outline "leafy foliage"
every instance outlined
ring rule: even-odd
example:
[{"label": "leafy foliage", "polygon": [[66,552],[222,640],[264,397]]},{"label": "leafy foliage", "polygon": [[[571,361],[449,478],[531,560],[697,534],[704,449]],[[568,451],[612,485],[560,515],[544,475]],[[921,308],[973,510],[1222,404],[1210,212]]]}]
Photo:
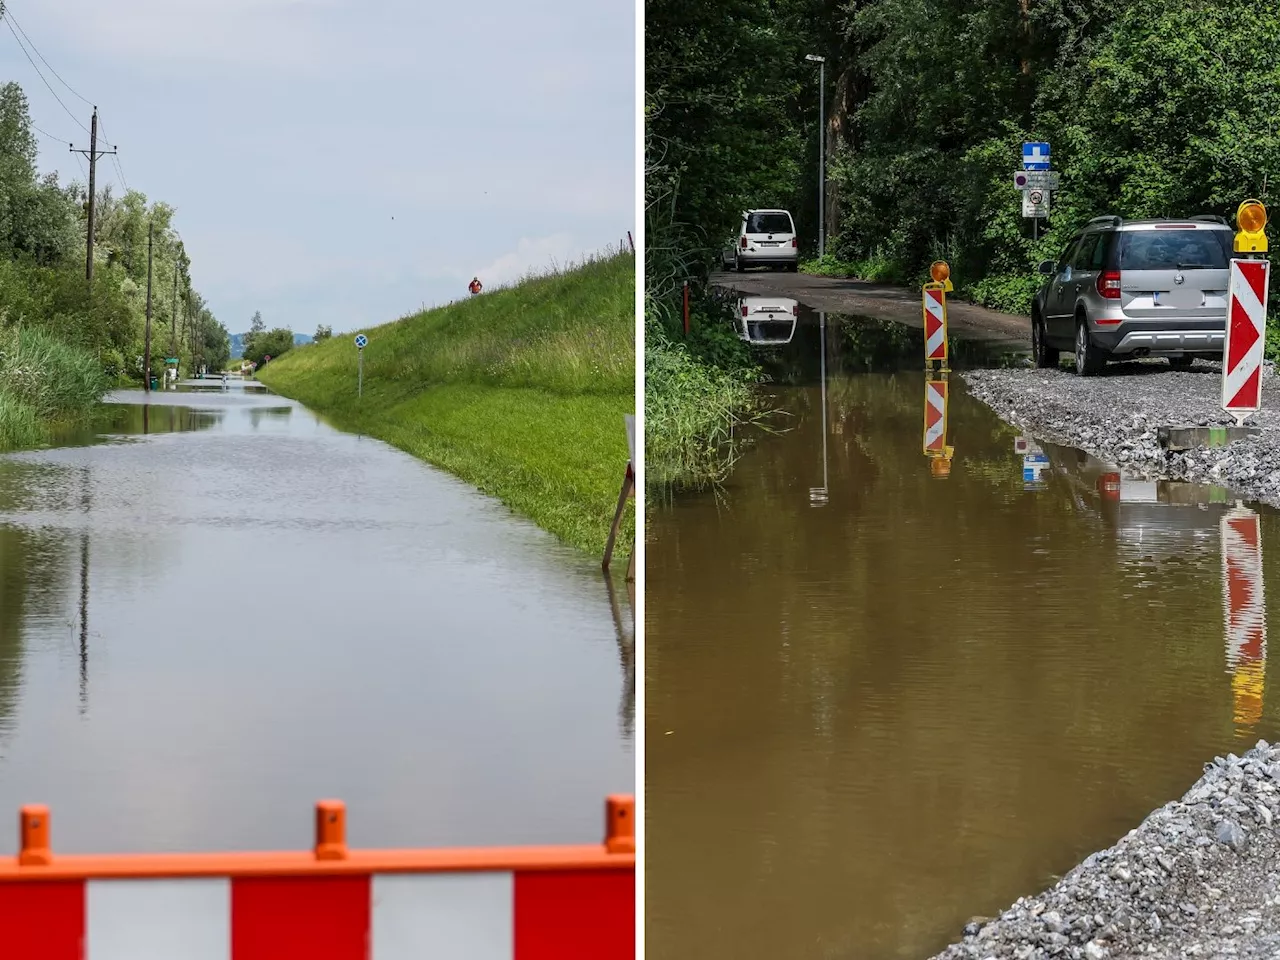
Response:
[{"label": "leafy foliage", "polygon": [[[107,186],[96,197],[94,276],[92,291],[86,279],[87,194],[81,184],[62,185],[54,174],[40,176],[35,168],[36,145],[25,95],[18,83],[0,85],[0,343],[21,345],[25,380],[10,371],[0,385],[0,417],[10,426],[0,430],[0,446],[32,442],[31,417],[38,423],[91,405],[111,381],[141,381],[143,372],[149,228],[151,232],[152,286],[152,372],[159,372],[165,356],[177,356],[186,370],[198,363],[217,368],[225,363],[229,348],[226,333],[191,284],[188,261],[173,223],[174,209],[162,203],[151,203],[137,190],[117,198]],[[31,383],[56,381],[97,391],[90,401],[82,391],[69,406],[38,401],[27,391]],[[79,368],[86,357],[93,371]]]}]

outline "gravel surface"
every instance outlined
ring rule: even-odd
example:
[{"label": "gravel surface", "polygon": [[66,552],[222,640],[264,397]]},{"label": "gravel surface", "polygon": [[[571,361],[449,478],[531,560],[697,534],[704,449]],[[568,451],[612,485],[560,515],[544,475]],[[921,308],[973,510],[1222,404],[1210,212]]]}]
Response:
[{"label": "gravel surface", "polygon": [[1190,371],[1174,371],[1162,360],[1111,365],[1104,376],[1083,378],[1065,370],[1003,369],[969,371],[963,374],[970,393],[990,406],[1001,418],[1041,440],[1076,447],[1147,479],[1172,479],[1211,483],[1229,487],[1241,498],[1280,506],[1280,382],[1270,361],[1264,369],[1262,409],[1245,422],[1262,432],[1219,448],[1200,448],[1182,452],[1165,451],[1158,444],[1156,430],[1162,426],[1233,425],[1235,421],[1220,409],[1221,379],[1220,364],[1199,361]]},{"label": "gravel surface", "polygon": [[1094,854],[1039,896],[1021,898],[997,918],[968,924],[963,939],[936,956],[935,960],[985,960],[991,958],[1096,960],[1139,957],[1162,958],[1203,957],[1280,958],[1280,750],[1262,741],[1242,757],[1216,758],[1185,796],[1160,808],[1111,848]]}]

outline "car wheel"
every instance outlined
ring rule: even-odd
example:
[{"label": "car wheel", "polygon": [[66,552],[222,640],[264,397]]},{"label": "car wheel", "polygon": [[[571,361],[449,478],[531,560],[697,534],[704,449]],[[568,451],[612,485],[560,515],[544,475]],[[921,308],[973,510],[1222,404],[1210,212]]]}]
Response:
[{"label": "car wheel", "polygon": [[1172,369],[1180,371],[1190,370],[1194,363],[1195,357],[1191,355],[1184,355],[1182,356],[1169,357],[1169,363]]},{"label": "car wheel", "polygon": [[740,273],[744,272],[745,267],[740,257],[735,257],[735,268],[736,272]]},{"label": "car wheel", "polygon": [[1058,367],[1059,362],[1059,351],[1048,346],[1042,317],[1033,314],[1032,323],[1032,351],[1036,366],[1045,369]]},{"label": "car wheel", "polygon": [[1106,357],[1103,351],[1092,343],[1085,317],[1081,316],[1077,320],[1075,344],[1075,368],[1078,375],[1083,376],[1093,376],[1101,372],[1105,366]]},{"label": "car wheel", "polygon": [[789,265],[789,272],[794,273],[798,273],[798,262],[796,262]]}]

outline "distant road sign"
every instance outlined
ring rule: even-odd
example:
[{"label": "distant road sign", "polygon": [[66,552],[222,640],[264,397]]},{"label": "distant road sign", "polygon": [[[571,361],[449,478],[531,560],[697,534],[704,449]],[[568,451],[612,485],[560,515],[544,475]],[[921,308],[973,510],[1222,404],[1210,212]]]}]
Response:
[{"label": "distant road sign", "polygon": [[1050,194],[1046,191],[1035,190],[1037,191],[1023,191],[1022,212],[1023,217],[1040,218],[1046,218],[1049,214]]},{"label": "distant road sign", "polygon": [[1038,189],[1053,191],[1060,188],[1059,172],[1051,170],[1024,170],[1013,173],[1014,184],[1019,190]]},{"label": "distant road sign", "polygon": [[367,345],[368,339],[365,335],[361,334],[355,337],[355,344],[358,349],[364,349]]},{"label": "distant road sign", "polygon": [[1050,145],[1046,142],[1028,142],[1023,144],[1023,167],[1028,170],[1048,170],[1050,166]]}]

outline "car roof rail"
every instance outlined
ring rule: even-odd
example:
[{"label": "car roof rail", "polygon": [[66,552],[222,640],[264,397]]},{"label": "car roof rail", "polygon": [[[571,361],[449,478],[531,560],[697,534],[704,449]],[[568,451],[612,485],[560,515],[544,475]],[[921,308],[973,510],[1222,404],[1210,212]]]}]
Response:
[{"label": "car roof rail", "polygon": [[1229,221],[1224,217],[1218,215],[1206,214],[1202,214],[1189,217],[1189,221],[1209,222],[1218,223],[1229,226]]},{"label": "car roof rail", "polygon": [[1121,217],[1117,215],[1105,215],[1092,218],[1089,222],[1089,225],[1104,223],[1109,223],[1115,226],[1119,226],[1123,221]]}]

